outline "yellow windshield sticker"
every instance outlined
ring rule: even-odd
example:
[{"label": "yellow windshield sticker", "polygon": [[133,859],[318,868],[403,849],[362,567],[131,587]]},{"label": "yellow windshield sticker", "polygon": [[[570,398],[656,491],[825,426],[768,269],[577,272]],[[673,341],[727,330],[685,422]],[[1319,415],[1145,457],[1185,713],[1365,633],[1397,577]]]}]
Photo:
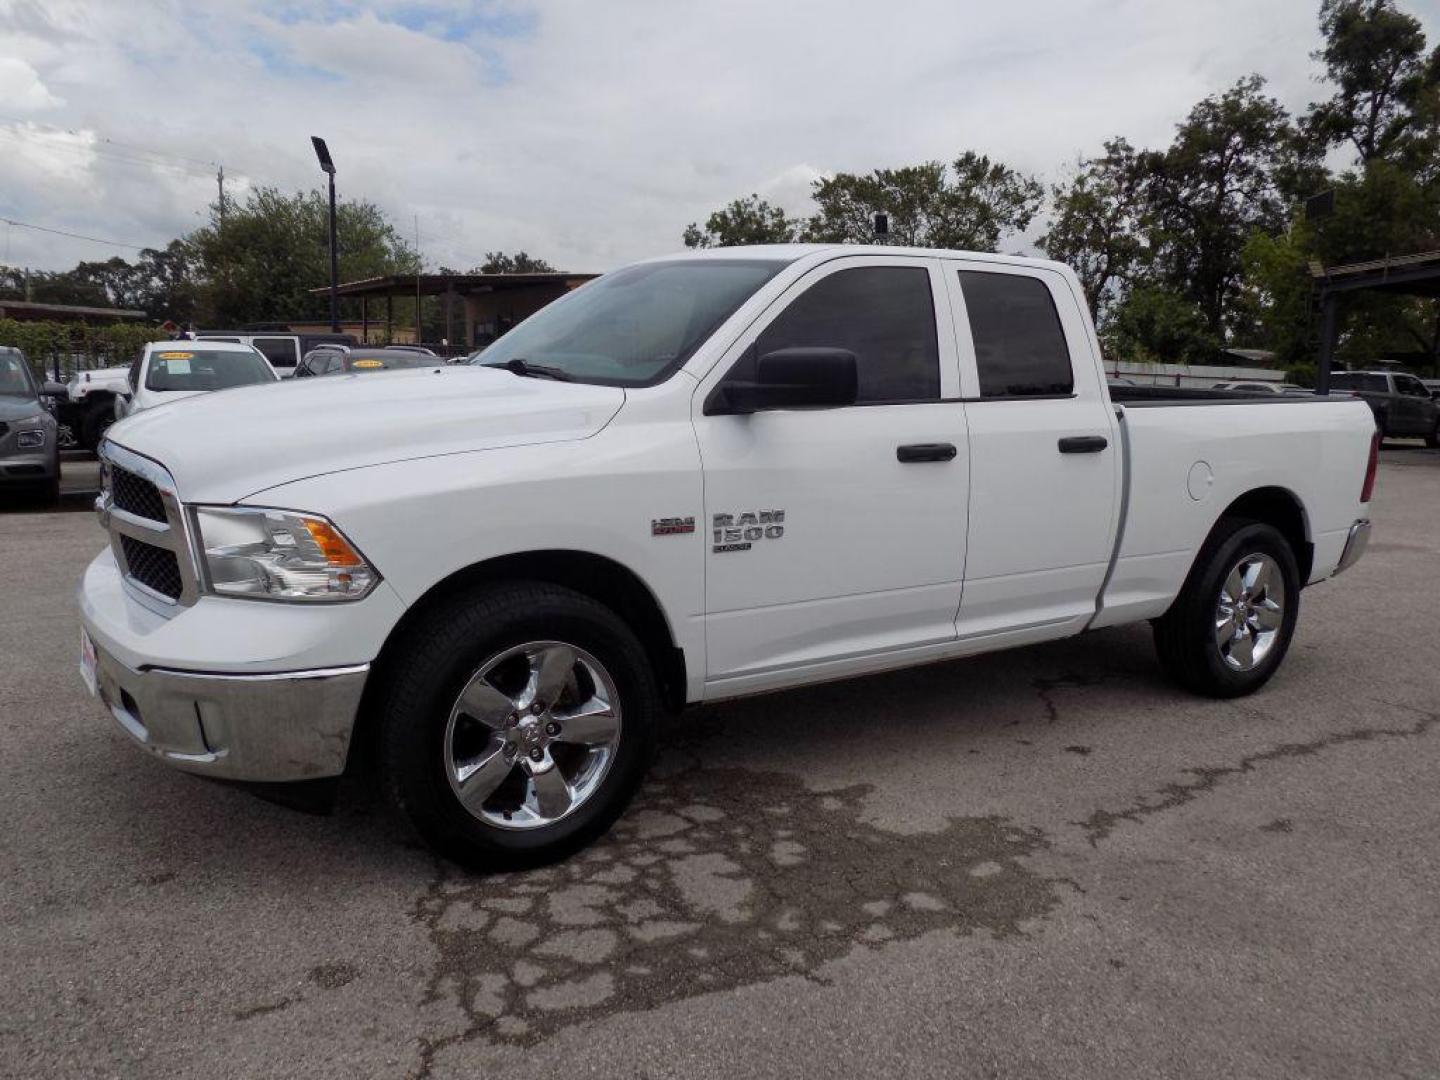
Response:
[{"label": "yellow windshield sticker", "polygon": [[192,352],[174,351],[163,352],[158,354],[159,358],[165,360],[187,360],[192,359],[194,355]]},{"label": "yellow windshield sticker", "polygon": [[375,369],[384,367],[383,361],[376,359],[361,359],[353,362],[353,367],[359,369]]}]

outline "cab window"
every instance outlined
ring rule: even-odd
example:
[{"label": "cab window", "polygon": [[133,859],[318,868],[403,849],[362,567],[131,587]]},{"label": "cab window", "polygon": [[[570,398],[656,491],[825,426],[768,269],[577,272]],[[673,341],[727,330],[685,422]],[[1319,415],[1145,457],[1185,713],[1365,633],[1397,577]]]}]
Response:
[{"label": "cab window", "polygon": [[[760,334],[755,346],[737,366],[753,365],[755,357],[777,350],[798,347],[828,347],[848,350],[857,356],[858,403],[894,403],[938,400],[940,393],[940,374],[935,313],[928,269],[921,267],[857,267],[831,273],[801,294]],[[738,378],[747,378],[745,371],[735,370]]]},{"label": "cab window", "polygon": [[1074,386],[1068,347],[1054,302],[1045,283],[1035,277],[997,272],[960,270],[959,276],[973,339],[982,398],[1070,395]]}]

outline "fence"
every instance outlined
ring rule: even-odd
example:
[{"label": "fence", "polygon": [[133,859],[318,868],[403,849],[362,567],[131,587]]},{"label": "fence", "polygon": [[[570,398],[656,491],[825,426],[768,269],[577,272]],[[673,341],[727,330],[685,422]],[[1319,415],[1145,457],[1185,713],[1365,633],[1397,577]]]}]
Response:
[{"label": "fence", "polygon": [[1105,365],[1106,374],[1111,377],[1124,378],[1143,385],[1208,388],[1219,382],[1237,381],[1279,383],[1285,380],[1286,374],[1284,370],[1235,366],[1195,365],[1168,363],[1148,363],[1106,360]]},{"label": "fence", "polygon": [[40,378],[66,381],[78,371],[129,364],[146,342],[165,339],[169,335],[157,328],[123,324],[96,326],[81,322],[27,321],[0,318],[0,345],[17,347],[23,352]]}]

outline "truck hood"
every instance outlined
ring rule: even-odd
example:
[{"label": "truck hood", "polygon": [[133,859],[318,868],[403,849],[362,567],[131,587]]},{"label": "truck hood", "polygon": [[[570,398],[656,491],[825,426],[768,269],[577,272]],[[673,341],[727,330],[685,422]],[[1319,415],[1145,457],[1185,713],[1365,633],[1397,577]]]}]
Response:
[{"label": "truck hood", "polygon": [[398,461],[480,450],[587,438],[603,428],[624,403],[623,389],[521,377],[507,371],[468,366],[441,366],[376,373],[309,378],[203,394],[199,398],[140,412],[112,426],[108,439],[168,467],[182,500],[231,503],[283,483],[339,471]]}]

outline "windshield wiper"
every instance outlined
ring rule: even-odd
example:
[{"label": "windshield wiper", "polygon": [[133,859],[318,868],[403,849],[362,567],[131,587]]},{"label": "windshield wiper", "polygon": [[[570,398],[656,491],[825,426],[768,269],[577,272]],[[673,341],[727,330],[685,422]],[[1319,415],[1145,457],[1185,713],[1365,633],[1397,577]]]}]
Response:
[{"label": "windshield wiper", "polygon": [[570,375],[562,369],[549,366],[532,364],[525,359],[516,357],[501,364],[492,363],[480,365],[495,368],[504,368],[521,377],[542,378],[565,382],[573,381]]}]

